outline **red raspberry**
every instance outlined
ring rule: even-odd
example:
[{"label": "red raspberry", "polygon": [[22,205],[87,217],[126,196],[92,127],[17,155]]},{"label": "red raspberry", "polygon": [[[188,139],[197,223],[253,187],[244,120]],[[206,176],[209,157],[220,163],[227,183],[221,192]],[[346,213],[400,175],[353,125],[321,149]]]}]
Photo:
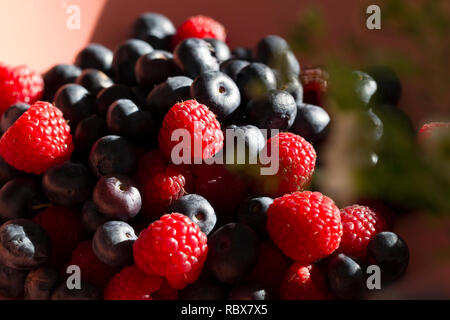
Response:
[{"label": "red raspberry", "polygon": [[180,42],[188,38],[213,38],[226,42],[226,33],[225,29],[223,25],[217,21],[207,16],[198,15],[189,18],[179,27],[176,34],[173,39],[173,48]]},{"label": "red raspberry", "polygon": [[105,264],[98,259],[94,253],[92,247],[92,240],[86,240],[79,243],[75,250],[73,251],[70,259],[67,265],[77,265],[80,269],[82,278],[89,283],[94,285],[100,289],[103,289],[109,281],[114,275],[117,271],[116,268],[111,267]]},{"label": "red raspberry", "polygon": [[304,191],[288,194],[274,200],[273,204],[269,208],[267,214],[267,229],[274,243],[288,256],[293,259],[303,263],[308,264],[327,256],[337,249],[341,240],[342,232],[342,227],[339,210],[332,199],[317,192]]},{"label": "red raspberry", "polygon": [[22,102],[32,104],[42,97],[44,86],[44,82],[41,76],[33,70],[25,66],[11,67],[0,63],[0,115],[11,105],[18,102]]},{"label": "red raspberry", "polygon": [[300,79],[303,86],[304,97],[303,100],[306,103],[321,106],[323,107],[324,94],[325,94],[328,88],[328,79],[329,77],[327,72],[319,68],[309,68],[303,70],[300,76]]},{"label": "red raspberry", "polygon": [[319,268],[315,265],[305,265],[295,261],[287,271],[284,277],[281,287],[281,299],[286,300],[321,300],[330,299],[331,295],[327,289],[325,277]]},{"label": "red raspberry", "polygon": [[167,280],[168,279],[163,278],[162,284],[160,289],[156,292],[152,294],[153,298],[156,300],[177,300],[178,298],[178,291],[170,286]]},{"label": "red raspberry", "polygon": [[247,184],[242,178],[228,171],[224,165],[216,164],[210,165],[206,164],[194,165],[194,187],[195,193],[201,195],[209,201],[218,214],[224,218],[233,216],[235,210],[244,199],[245,199],[247,191]]},{"label": "red raspberry", "polygon": [[159,151],[155,150],[147,153],[140,159],[136,176],[136,180],[139,186],[139,189],[143,197],[143,207],[142,211],[146,216],[155,220],[159,218],[171,204],[171,203],[190,191],[192,177],[188,167],[181,165],[175,165],[167,163]]},{"label": "red raspberry", "polygon": [[343,233],[338,251],[339,253],[343,253],[349,256],[363,260],[366,256],[367,246],[371,238],[378,233],[386,230],[386,224],[384,218],[369,208],[369,207],[357,205],[353,205],[342,209],[340,212],[343,229]]},{"label": "red raspberry", "polygon": [[450,122],[431,122],[423,125],[418,134],[418,139],[420,143],[425,143],[429,138],[437,133],[442,132],[446,130],[448,131],[450,128]]},{"label": "red raspberry", "polygon": [[62,112],[51,104],[47,102],[38,101],[29,108],[6,132],[0,139],[0,156],[10,165],[19,170],[31,173],[40,174],[44,173],[49,168],[63,162],[70,158],[71,154],[74,149],[70,132],[70,128],[63,117]]},{"label": "red raspberry", "polygon": [[74,209],[68,207],[56,206],[50,206],[43,211],[37,214],[33,219],[33,221],[40,225],[47,233],[50,239],[52,248],[52,254],[51,259],[54,264],[61,265],[67,261],[78,244],[82,239],[82,227],[79,215]]},{"label": "red raspberry", "polygon": [[135,266],[130,266],[124,268],[110,280],[104,291],[104,300],[154,300],[153,294],[160,289],[163,282],[163,278],[159,276],[146,274],[141,271]]},{"label": "red raspberry", "polygon": [[[177,129],[186,129],[190,136],[190,143],[191,150],[188,160],[200,159],[199,160],[210,158],[222,149],[224,138],[223,133],[214,113],[209,110],[207,106],[200,104],[195,100],[188,100],[176,104],[171,108],[164,118],[162,126],[160,130],[158,139],[160,150],[167,159],[171,159],[171,152],[173,147],[182,142],[182,138],[178,141],[171,141],[172,133]],[[194,149],[195,145],[198,145],[198,150]],[[182,151],[179,156],[183,156]]]},{"label": "red raspberry", "polygon": [[300,136],[287,132],[282,132],[277,135],[269,139],[267,143],[267,153],[270,157],[272,150],[272,142],[278,150],[279,154],[279,164],[279,171],[274,175],[266,175],[258,177],[257,181],[256,189],[262,193],[267,194],[272,197],[277,197],[285,194],[304,190],[308,185],[311,179],[315,169],[316,157],[316,153],[312,145]]},{"label": "red raspberry", "polygon": [[146,229],[141,232],[133,247],[134,259],[137,266],[144,272],[150,274],[156,274],[166,277],[171,287],[178,289],[182,289],[188,284],[196,281],[202,269],[208,251],[206,235],[202,232],[198,226],[187,217],[178,213],[166,214],[159,220],[154,222]]}]

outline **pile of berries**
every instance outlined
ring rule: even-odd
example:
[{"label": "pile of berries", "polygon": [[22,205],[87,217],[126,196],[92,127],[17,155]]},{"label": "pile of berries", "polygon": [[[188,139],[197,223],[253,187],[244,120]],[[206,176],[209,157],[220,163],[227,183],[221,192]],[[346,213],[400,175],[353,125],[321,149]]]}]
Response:
[{"label": "pile of berries", "polygon": [[[326,139],[331,118],[322,105],[329,84],[326,72],[320,69],[302,69],[285,39],[272,35],[262,38],[253,49],[243,48],[228,49],[225,26],[206,16],[191,16],[177,30],[169,19],[159,14],[145,13],[134,24],[132,38],[118,45],[113,51],[99,44],[90,44],[79,52],[73,64],[58,64],[41,76],[28,68],[0,65],[0,110],[1,114],[0,167],[0,294],[7,297],[31,299],[307,299],[360,298],[366,294],[366,265],[380,266],[382,284],[396,280],[404,274],[409,261],[408,247],[400,237],[388,231],[389,225],[382,213],[363,205],[352,205],[339,209],[332,199],[319,192],[308,191],[317,163],[318,147]],[[373,98],[395,100],[397,96],[377,91],[382,81],[376,81],[366,73],[355,72],[355,94],[362,105],[368,105]],[[230,130],[243,142],[246,161],[256,149],[256,161],[239,163],[234,149],[228,149],[226,130]],[[277,147],[279,170],[273,175],[261,175],[261,154],[273,154]],[[176,153],[177,143],[173,138],[179,128],[189,133],[188,148]],[[374,132],[379,132],[380,121],[368,107],[367,115],[374,124]],[[209,160],[222,152],[230,162],[209,164]],[[78,272],[82,279],[79,289],[68,286]],[[263,129],[277,129],[280,133],[263,134]],[[185,162],[175,161],[174,154],[179,154]]]}]

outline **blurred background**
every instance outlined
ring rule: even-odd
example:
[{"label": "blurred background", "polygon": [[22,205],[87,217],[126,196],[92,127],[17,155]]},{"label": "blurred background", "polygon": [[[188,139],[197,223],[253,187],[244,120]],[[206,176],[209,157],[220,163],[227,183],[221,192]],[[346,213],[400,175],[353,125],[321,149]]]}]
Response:
[{"label": "blurred background", "polygon": [[[403,280],[380,294],[380,298],[450,298],[450,189],[450,161],[448,140],[438,142],[438,151],[423,151],[416,143],[416,132],[428,121],[450,122],[450,97],[448,75],[450,71],[450,0],[384,0],[354,0],[340,1],[330,0],[224,1],[202,0],[185,1],[173,0],[158,1],[126,0],[33,0],[11,1],[1,0],[0,5],[2,16],[0,23],[0,61],[13,65],[26,64],[42,72],[58,63],[71,63],[80,49],[90,42],[98,42],[112,49],[122,41],[130,37],[132,23],[142,12],[151,11],[164,14],[178,26],[189,16],[203,14],[213,17],[226,26],[229,47],[252,47],[263,37],[269,34],[276,34],[287,38],[303,68],[320,66],[329,72],[331,91],[322,104],[332,116],[332,126],[326,146],[321,153],[323,165],[313,186],[334,198],[340,207],[365,199],[390,208],[398,218],[394,230],[406,239],[411,251],[411,265]],[[375,147],[360,139],[368,129],[357,120],[359,112],[348,97],[345,74],[350,70],[366,70],[377,66],[388,66],[401,80],[401,97],[396,106],[388,106],[379,110],[378,116],[384,121],[384,136]],[[370,30],[366,28],[367,7],[374,4],[381,8],[381,30]],[[81,19],[80,29],[68,29],[67,22],[74,4],[78,7]],[[375,150],[379,160],[376,165],[361,164],[360,158]]]}]

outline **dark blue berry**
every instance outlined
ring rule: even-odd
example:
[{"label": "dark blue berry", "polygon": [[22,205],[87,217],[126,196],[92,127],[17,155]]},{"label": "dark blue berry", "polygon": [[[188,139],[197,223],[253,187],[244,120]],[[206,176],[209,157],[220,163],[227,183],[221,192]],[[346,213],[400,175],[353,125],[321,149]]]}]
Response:
[{"label": "dark blue berry", "polygon": [[255,232],[249,227],[243,224],[235,223],[230,223],[223,226],[211,235],[208,241],[208,250],[207,264],[213,275],[220,281],[228,283],[233,283],[245,275],[255,264],[258,258],[259,252],[259,241]]},{"label": "dark blue berry", "polygon": [[52,292],[57,283],[58,277],[58,271],[50,266],[44,266],[39,268],[28,273],[25,281],[24,292],[24,296],[26,300],[49,300]]},{"label": "dark blue berry", "polygon": [[19,218],[30,217],[33,210],[33,205],[40,203],[43,199],[42,191],[39,184],[35,180],[25,177],[18,177],[7,182],[0,190],[0,217],[2,221]]},{"label": "dark blue berry", "polygon": [[303,87],[299,80],[298,81],[298,77],[293,77],[291,76],[283,82],[284,81],[280,79],[278,82],[279,90],[283,90],[291,94],[296,102],[297,105],[303,104]]},{"label": "dark blue berry", "polygon": [[250,62],[253,61],[253,54],[252,49],[243,47],[237,47],[232,50],[232,57],[236,59],[240,59],[245,60]]},{"label": "dark blue berry", "polygon": [[92,199],[87,199],[84,204],[81,211],[81,220],[83,229],[86,233],[90,234],[94,234],[98,227],[111,220],[98,211],[97,207]]},{"label": "dark blue berry", "polygon": [[233,80],[228,76],[226,74],[219,71],[211,71],[200,74],[194,81],[191,86],[190,91],[191,98],[195,99],[200,103],[204,104],[216,115],[218,120],[222,122],[239,107],[241,101],[239,89]]},{"label": "dark blue berry", "polygon": [[241,94],[241,98],[243,102],[245,102],[254,98],[260,98],[266,95],[270,91],[276,89],[277,83],[275,75],[273,71],[267,65],[260,63],[251,63],[245,67],[241,69],[237,76],[237,84],[240,90]]},{"label": "dark blue berry", "polygon": [[38,224],[26,219],[15,219],[5,222],[0,228],[0,259],[1,263],[11,268],[22,270],[30,270],[38,267],[46,263],[50,254],[50,243],[46,233]]},{"label": "dark blue berry", "polygon": [[364,271],[356,261],[349,257],[343,254],[339,254],[332,257],[328,264],[328,271],[327,273],[329,289],[337,298],[344,299],[356,299],[362,297],[363,294],[366,288],[366,283]]},{"label": "dark blue berry", "polygon": [[93,238],[93,250],[98,259],[110,266],[115,267],[120,267],[132,263],[133,259],[133,255],[132,248],[134,243],[137,238],[133,229],[129,224],[121,221],[109,221],[98,228]]},{"label": "dark blue berry", "polygon": [[87,167],[80,163],[75,163],[71,161],[68,161],[53,167],[46,171],[42,179],[42,185],[45,194],[50,201],[56,204],[64,206],[72,206],[84,202],[90,195],[94,186],[94,179]]},{"label": "dark blue berry", "polygon": [[123,43],[118,46],[114,52],[113,64],[113,68],[116,79],[117,82],[131,85],[136,83],[135,68],[136,61],[142,56],[153,51],[153,47],[146,42],[142,40],[136,39],[129,39]]},{"label": "dark blue berry", "polygon": [[106,122],[104,118],[98,115],[94,114],[80,121],[77,126],[73,137],[75,146],[77,151],[84,154],[89,152],[93,144],[99,139],[104,136],[108,135],[108,131]]},{"label": "dark blue berry", "polygon": [[[258,155],[264,147],[266,143],[266,139],[261,131],[258,127],[251,125],[245,125],[241,126],[232,125],[225,127],[225,133],[224,150],[227,164],[243,165],[254,164],[258,164]],[[228,139],[234,139],[233,149],[229,151],[228,146],[229,144]]]},{"label": "dark blue berry", "polygon": [[375,80],[371,76],[366,73],[359,71],[352,71],[352,75],[354,78],[354,89],[357,97],[359,101],[366,105],[368,104],[371,98],[377,90],[377,84]]},{"label": "dark blue berry", "polygon": [[371,103],[378,104],[384,104],[394,106],[396,106],[400,100],[402,93],[402,86],[399,78],[395,71],[391,68],[387,66],[373,66],[366,70],[369,75],[376,81],[377,89],[371,99]]},{"label": "dark blue berry", "polygon": [[231,53],[229,48],[227,44],[224,42],[220,40],[213,38],[208,38],[204,39],[206,41],[212,46],[213,50],[213,55],[215,56],[219,63],[220,63],[227,60],[231,58]]},{"label": "dark blue berry", "polygon": [[49,69],[43,76],[44,84],[45,84],[44,89],[43,99],[47,101],[53,101],[56,91],[62,86],[66,84],[75,82],[76,78],[81,74],[82,70],[76,66],[71,64],[58,64]]},{"label": "dark blue berry", "polygon": [[216,224],[217,220],[215,212],[212,206],[206,199],[199,195],[195,194],[189,194],[183,196],[174,202],[172,204],[168,211],[180,213],[188,217],[199,226],[202,231],[207,235],[213,230]]},{"label": "dark blue berry", "polygon": [[156,84],[166,81],[168,77],[175,76],[177,72],[176,67],[174,63],[172,53],[166,51],[158,50],[153,51],[140,57],[137,61],[135,67],[135,71],[137,82],[139,86],[147,88],[152,88]]},{"label": "dark blue berry", "polygon": [[89,165],[93,173],[98,177],[112,173],[123,174],[131,173],[135,169],[137,161],[135,151],[132,145],[125,139],[119,136],[113,135],[109,135],[101,138],[95,142],[91,149],[89,157]]},{"label": "dark blue berry", "polygon": [[191,78],[194,78],[205,72],[212,71],[219,71],[219,64],[217,59],[214,55],[214,52],[212,46],[204,40],[196,38],[188,38],[179,43],[175,49],[174,54],[174,61],[184,74]]},{"label": "dark blue berry", "polygon": [[282,131],[288,130],[293,124],[295,120],[297,112],[297,106],[293,97],[285,91],[275,90],[262,97],[250,100],[246,107],[246,116],[248,121],[253,124],[262,129],[278,129]]},{"label": "dark blue berry", "polygon": [[95,101],[94,97],[87,89],[80,85],[76,84],[68,84],[63,86],[56,92],[54,102],[55,106],[60,109],[63,113],[65,119],[69,121],[68,123],[71,127],[74,131],[79,122],[85,118],[91,115],[94,111],[95,105]]},{"label": "dark blue berry", "polygon": [[270,296],[268,290],[262,286],[258,284],[252,283],[242,283],[233,287],[228,297],[228,300],[270,300]]},{"label": "dark blue berry", "polygon": [[249,62],[245,60],[235,59],[232,59],[225,61],[220,64],[220,71],[226,74],[232,79],[236,82],[237,80],[237,76],[240,71],[249,64]]},{"label": "dark blue berry", "polygon": [[405,241],[396,234],[392,232],[381,232],[374,236],[370,241],[367,248],[367,259],[370,264],[378,265],[381,270],[381,278],[382,282],[387,283],[399,279],[405,272],[409,263],[409,249]]},{"label": "dark blue berry", "polygon": [[227,298],[229,290],[228,286],[220,282],[213,278],[209,277],[200,277],[200,279],[195,282],[179,292],[179,300],[224,300]]},{"label": "dark blue berry", "polygon": [[15,298],[22,297],[24,292],[24,288],[25,280],[27,276],[27,271],[17,270],[0,264],[0,295],[11,298]]},{"label": "dark blue berry", "polygon": [[322,108],[318,106],[307,104],[301,104],[297,106],[297,114],[294,122],[290,130],[293,133],[301,136],[309,142],[314,143],[321,141],[325,137],[328,132],[330,122],[330,118],[327,112]]},{"label": "dark blue berry", "polygon": [[1,157],[0,158],[0,187],[1,187],[6,183],[11,180],[22,175],[23,173],[11,166]]},{"label": "dark blue berry", "polygon": [[102,89],[97,95],[96,100],[97,109],[97,113],[102,114],[100,115],[106,114],[110,105],[116,101],[120,99],[129,99],[134,100],[134,95],[132,91],[128,86],[120,84],[115,84],[107,88]]},{"label": "dark blue berry", "polygon": [[75,64],[82,69],[86,69],[90,68],[97,69],[107,74],[110,74],[112,67],[113,53],[111,50],[100,44],[95,43],[91,43],[86,47],[81,50],[77,55],[75,59]]},{"label": "dark blue berry", "polygon": [[95,187],[93,193],[93,200],[99,212],[108,218],[114,219],[127,220],[137,215],[141,208],[142,202],[141,196],[139,191],[132,180],[126,176],[114,174],[116,175],[108,175],[100,178]]},{"label": "dark blue berry", "polygon": [[168,18],[163,15],[155,13],[149,12],[141,15],[136,21],[133,27],[133,34],[134,38],[140,39],[145,41],[149,43],[153,48],[163,50],[170,50],[172,36],[175,34],[176,30],[172,22]]},{"label": "dark blue berry", "polygon": [[20,103],[20,102],[10,106],[1,116],[0,125],[0,132],[5,133],[12,124],[14,124],[17,119],[24,113],[29,109],[30,105],[25,103]]},{"label": "dark blue berry", "polygon": [[80,284],[81,288],[79,289],[75,288],[69,289],[67,285],[64,281],[59,285],[56,288],[53,292],[51,296],[51,300],[100,300],[102,296],[100,291],[96,287],[85,281],[81,280]]},{"label": "dark blue berry", "polygon": [[250,198],[241,204],[237,212],[237,222],[242,223],[250,227],[262,238],[266,238],[268,234],[266,229],[267,215],[267,211],[269,207],[273,203],[273,199],[268,197],[256,197],[254,198]]},{"label": "dark blue berry", "polygon": [[95,97],[100,91],[113,85],[114,83],[112,79],[103,72],[96,69],[85,69],[81,74],[76,80],[75,82],[80,85],[87,89]]}]

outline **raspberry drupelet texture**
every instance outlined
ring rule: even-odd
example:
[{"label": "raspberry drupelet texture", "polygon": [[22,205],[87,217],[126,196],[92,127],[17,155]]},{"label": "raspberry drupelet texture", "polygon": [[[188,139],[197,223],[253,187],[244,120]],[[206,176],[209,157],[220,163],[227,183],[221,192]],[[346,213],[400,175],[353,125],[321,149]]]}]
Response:
[{"label": "raspberry drupelet texture", "polygon": [[207,237],[194,222],[184,215],[178,213],[166,214],[159,220],[154,222],[146,229],[141,232],[133,247],[134,260],[139,269],[148,274],[154,274],[163,276],[167,279],[170,286],[176,289],[182,289],[187,285],[196,281],[201,271],[206,258],[208,249],[207,244]]},{"label": "raspberry drupelet texture", "polygon": [[223,25],[217,21],[209,17],[201,15],[197,15],[189,18],[179,27],[176,34],[173,39],[173,48],[180,42],[188,38],[212,38],[220,40],[226,42],[226,33],[225,29]]},{"label": "raspberry drupelet texture", "polygon": [[24,171],[29,173],[42,174],[49,168],[63,162],[69,158],[74,148],[69,126],[64,119],[61,111],[50,103],[38,101],[31,106],[6,132],[0,140],[0,156],[10,165],[19,170]]},{"label": "raspberry drupelet texture", "polygon": [[343,229],[343,233],[338,251],[339,253],[343,253],[349,256],[363,260],[366,258],[367,246],[371,238],[378,233],[386,230],[386,224],[384,218],[380,215],[366,206],[353,205],[342,209],[340,212]]},{"label": "raspberry drupelet texture", "polygon": [[161,288],[163,282],[163,278],[159,276],[146,274],[141,271],[135,266],[130,266],[124,268],[111,279],[104,290],[104,300],[154,300],[153,294]]},{"label": "raspberry drupelet texture", "polygon": [[327,289],[325,276],[316,265],[305,265],[295,261],[287,271],[281,285],[281,299],[286,300],[323,300],[328,299],[332,296]]},{"label": "raspberry drupelet texture", "polygon": [[276,154],[272,156],[272,146],[276,148],[278,152],[279,166],[278,172],[273,175],[267,175],[261,176],[256,187],[259,191],[272,197],[277,197],[285,194],[304,190],[309,184],[315,169],[316,157],[316,153],[312,145],[302,137],[288,132],[281,132],[267,141],[267,153],[268,155],[276,158]]},{"label": "raspberry drupelet texture", "polygon": [[320,68],[309,68],[302,71],[300,78],[303,88],[303,94],[304,96],[303,101],[306,103],[315,105],[319,106],[323,106],[324,96],[327,91],[328,87],[328,80],[329,76],[327,72]]},{"label": "raspberry drupelet texture", "polygon": [[341,240],[342,232],[342,227],[339,210],[332,199],[317,192],[304,191],[306,192],[295,192],[275,199],[273,203],[269,208],[267,214],[267,229],[271,238],[274,242],[286,255],[295,260],[303,263],[308,264],[327,256],[337,249]]},{"label": "raspberry drupelet texture", "polygon": [[26,66],[11,67],[0,63],[0,115],[11,105],[17,102],[32,104],[41,98],[44,88],[44,82],[40,74],[31,69]]},{"label": "raspberry drupelet texture", "polygon": [[[185,157],[190,160],[198,159],[200,160],[210,158],[222,149],[224,138],[223,133],[214,113],[209,110],[207,106],[200,104],[195,100],[189,100],[175,104],[164,117],[162,126],[159,133],[158,141],[160,149],[166,159],[171,159],[172,148],[184,141],[178,136],[179,141],[172,141],[172,135],[175,130],[180,129],[185,129],[189,133],[190,145],[190,155],[184,155],[182,151],[174,153],[178,156]],[[180,130],[179,134],[184,134]]]}]

